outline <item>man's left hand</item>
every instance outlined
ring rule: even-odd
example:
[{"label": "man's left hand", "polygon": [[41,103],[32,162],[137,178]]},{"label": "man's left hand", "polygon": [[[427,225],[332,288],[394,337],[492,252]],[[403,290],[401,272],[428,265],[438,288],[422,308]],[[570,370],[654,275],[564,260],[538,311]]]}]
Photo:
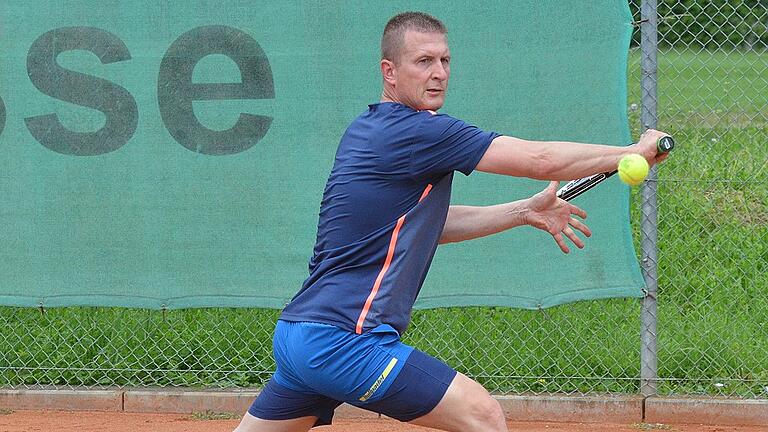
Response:
[{"label": "man's left hand", "polygon": [[528,208],[526,219],[528,224],[551,234],[562,251],[568,254],[570,250],[564,239],[563,234],[580,249],[584,247],[584,243],[574,230],[578,230],[587,237],[591,236],[591,230],[584,224],[573,216],[579,216],[582,220],[587,217],[586,211],[557,197],[556,192],[560,182],[552,181],[547,188],[528,199],[526,204]]}]

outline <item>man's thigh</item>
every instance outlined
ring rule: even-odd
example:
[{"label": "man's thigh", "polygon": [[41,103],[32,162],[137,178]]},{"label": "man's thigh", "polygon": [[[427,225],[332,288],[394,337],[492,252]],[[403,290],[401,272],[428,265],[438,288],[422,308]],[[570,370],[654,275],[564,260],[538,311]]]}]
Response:
[{"label": "man's thigh", "polygon": [[392,383],[381,398],[373,402],[367,403],[351,403],[362,408],[383,414],[404,422],[409,422],[424,416],[432,411],[440,403],[457,374],[457,372],[442,362],[418,350],[414,349]]},{"label": "man's thigh", "polygon": [[[263,420],[264,425],[274,424],[279,429],[283,425],[303,424],[309,418],[313,419],[309,427],[331,424],[334,411],[341,403],[323,395],[311,392],[296,391],[285,387],[277,383],[273,377],[267,383],[247,412],[255,419]],[[291,425],[287,430],[293,430]]]},{"label": "man's thigh", "polygon": [[442,399],[432,411],[412,421],[412,424],[448,431],[486,431],[503,432],[507,430],[504,414],[499,404],[480,384],[458,372]]}]

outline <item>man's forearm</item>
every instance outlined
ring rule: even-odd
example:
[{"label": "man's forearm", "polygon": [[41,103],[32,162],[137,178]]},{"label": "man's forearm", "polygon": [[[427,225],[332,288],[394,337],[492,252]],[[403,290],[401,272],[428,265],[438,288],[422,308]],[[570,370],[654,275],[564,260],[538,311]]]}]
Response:
[{"label": "man's forearm", "polygon": [[570,252],[565,240],[569,239],[578,248],[584,248],[584,241],[576,234],[576,230],[588,238],[591,234],[590,229],[582,222],[574,217],[584,219],[588,216],[583,210],[572,204],[557,198],[556,193],[558,182],[552,181],[545,189],[529,198],[509,203],[485,207],[453,206],[449,208],[447,219],[439,243],[458,242],[490,235],[518,226],[527,225],[545,231],[551,235],[564,253]]},{"label": "man's forearm", "polygon": [[501,135],[494,140],[477,166],[478,170],[492,173],[546,180],[570,180],[601,172],[609,171],[615,169],[619,161],[624,155],[639,151],[633,147],[621,147],[602,145],[583,144],[571,142],[543,141],[530,141]]},{"label": "man's forearm", "polygon": [[517,226],[526,225],[525,214],[527,210],[523,204],[524,200],[484,207],[464,206],[450,206],[447,219],[439,243],[445,243],[458,242],[491,235]]}]

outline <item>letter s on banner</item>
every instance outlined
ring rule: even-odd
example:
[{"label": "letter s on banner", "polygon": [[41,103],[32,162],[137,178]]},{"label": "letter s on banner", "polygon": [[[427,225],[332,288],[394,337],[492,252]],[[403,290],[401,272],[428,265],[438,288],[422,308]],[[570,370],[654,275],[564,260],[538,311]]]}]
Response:
[{"label": "letter s on banner", "polygon": [[46,147],[58,153],[80,156],[89,156],[109,153],[123,146],[134,134],[138,121],[138,110],[135,100],[125,88],[104,79],[63,68],[57,62],[57,56],[63,52],[74,50],[87,50],[97,55],[103,65],[131,59],[130,52],[122,40],[113,34],[101,29],[90,27],[62,27],[47,32],[34,41],[27,55],[27,73],[34,86],[43,93],[57,99],[98,110],[106,115],[106,124],[95,132],[76,132],[65,129],[55,113],[25,118],[27,128],[37,141]]}]

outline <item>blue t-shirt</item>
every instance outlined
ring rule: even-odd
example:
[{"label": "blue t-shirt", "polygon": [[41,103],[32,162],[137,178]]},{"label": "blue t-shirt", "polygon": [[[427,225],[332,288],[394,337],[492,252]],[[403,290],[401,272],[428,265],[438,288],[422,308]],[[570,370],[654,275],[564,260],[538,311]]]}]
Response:
[{"label": "blue t-shirt", "polygon": [[341,139],[333,167],[325,188],[320,210],[316,244],[309,265],[309,275],[301,289],[283,311],[280,319],[288,321],[310,321],[330,324],[352,332],[361,333],[386,323],[402,334],[410,321],[412,308],[427,273],[443,229],[449,207],[453,172],[457,170],[467,175],[472,172],[497,134],[483,131],[458,119],[428,111],[417,111],[398,103],[369,104],[369,110],[353,121]]}]

